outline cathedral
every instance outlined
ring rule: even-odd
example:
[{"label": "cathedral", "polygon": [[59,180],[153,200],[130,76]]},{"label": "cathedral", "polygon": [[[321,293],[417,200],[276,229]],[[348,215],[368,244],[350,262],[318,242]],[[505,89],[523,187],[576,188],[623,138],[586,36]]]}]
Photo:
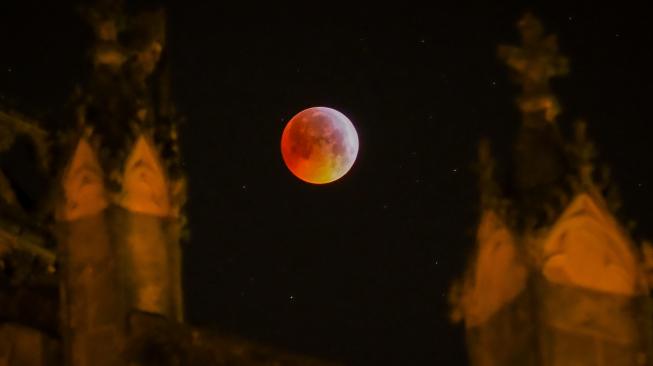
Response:
[{"label": "cathedral", "polygon": [[622,366],[653,365],[651,306],[649,294],[651,246],[634,242],[627,229],[615,216],[618,203],[604,170],[595,168],[595,147],[587,137],[585,121],[576,121],[571,138],[565,137],[557,123],[560,106],[550,87],[550,79],[568,73],[568,60],[559,53],[555,35],[546,35],[540,21],[528,13],[518,23],[522,44],[518,46],[499,46],[498,55],[510,69],[521,89],[517,104],[521,112],[522,121],[509,162],[499,162],[493,156],[489,140],[479,144],[478,167],[480,195],[479,217],[474,254],[462,279],[451,288],[452,321],[464,323],[470,364],[476,366]]},{"label": "cathedral", "polygon": [[[245,365],[327,366],[336,364],[294,354],[232,336],[193,327],[185,323],[181,267],[185,226],[186,177],[181,161],[177,130],[184,119],[176,112],[170,90],[165,9],[157,6],[137,6],[118,0],[100,0],[80,11],[94,34],[87,78],[77,87],[54,123],[43,123],[9,108],[0,108],[0,366]],[[628,366],[653,365],[653,318],[649,289],[653,284],[653,245],[636,242],[615,215],[618,205],[605,170],[595,168],[596,150],[587,135],[585,121],[576,121],[568,138],[557,124],[561,107],[550,86],[551,79],[568,73],[568,60],[559,53],[555,36],[547,35],[538,19],[527,13],[518,23],[522,41],[521,46],[499,46],[498,53],[522,88],[517,103],[523,117],[509,162],[495,160],[489,140],[479,143],[478,164],[480,199],[475,249],[464,275],[451,289],[452,320],[464,325],[471,366]]]},{"label": "cathedral", "polygon": [[55,129],[9,109],[0,112],[0,366],[237,365],[333,365],[327,362],[292,354],[234,337],[194,328],[184,323],[184,314],[181,273],[182,238],[185,231],[184,205],[186,189],[184,172],[181,165],[177,131],[181,118],[175,111],[170,96],[166,43],[166,16],[163,7],[137,6],[120,1],[102,0],[80,11],[94,33],[89,76],[74,92]]}]

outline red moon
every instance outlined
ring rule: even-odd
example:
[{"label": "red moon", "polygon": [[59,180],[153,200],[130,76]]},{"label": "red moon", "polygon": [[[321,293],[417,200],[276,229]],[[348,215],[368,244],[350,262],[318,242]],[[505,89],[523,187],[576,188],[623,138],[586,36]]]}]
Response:
[{"label": "red moon", "polygon": [[300,179],[306,182],[316,184],[323,184],[332,182],[344,176],[352,167],[357,156],[359,145],[358,136],[355,128],[351,121],[343,114],[337,110],[325,107],[312,107],[300,112],[289,121],[283,132],[281,142],[281,151],[284,162],[291,172]]}]

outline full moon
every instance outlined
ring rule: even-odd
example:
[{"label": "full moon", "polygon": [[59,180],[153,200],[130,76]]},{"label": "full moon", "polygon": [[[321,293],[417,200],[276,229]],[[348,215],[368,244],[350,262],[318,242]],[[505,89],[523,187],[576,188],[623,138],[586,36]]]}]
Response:
[{"label": "full moon", "polygon": [[303,181],[315,184],[323,184],[332,182],[344,176],[352,167],[357,156],[359,145],[358,136],[355,128],[351,121],[339,111],[325,107],[313,107],[301,111],[290,120],[283,131],[281,142],[281,150],[283,159],[286,165],[293,174]]}]

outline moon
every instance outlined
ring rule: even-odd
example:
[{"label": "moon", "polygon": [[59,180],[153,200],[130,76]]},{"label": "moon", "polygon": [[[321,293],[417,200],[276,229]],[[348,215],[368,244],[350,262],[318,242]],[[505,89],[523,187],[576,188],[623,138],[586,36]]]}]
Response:
[{"label": "moon", "polygon": [[333,182],[344,176],[352,167],[357,157],[359,146],[358,134],[352,122],[343,114],[337,110],[325,107],[313,107],[304,110],[295,115],[287,124],[283,132],[281,140],[281,151],[284,162],[290,171],[297,177],[306,182],[314,184],[324,184]]}]

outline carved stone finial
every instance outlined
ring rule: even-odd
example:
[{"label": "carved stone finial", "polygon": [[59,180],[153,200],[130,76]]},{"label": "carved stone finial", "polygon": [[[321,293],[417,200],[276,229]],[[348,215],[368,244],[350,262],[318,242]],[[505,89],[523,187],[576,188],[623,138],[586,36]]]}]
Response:
[{"label": "carved stone finial", "polygon": [[537,123],[542,120],[553,123],[560,110],[557,99],[550,91],[549,82],[551,78],[567,74],[569,68],[567,58],[559,54],[557,40],[555,35],[544,35],[543,28],[539,20],[531,14],[527,14],[517,23],[521,33],[522,43],[521,47],[501,45],[498,50],[499,57],[515,72],[517,81],[522,87],[523,91],[522,95],[518,100],[518,104],[525,116],[525,123]]}]

